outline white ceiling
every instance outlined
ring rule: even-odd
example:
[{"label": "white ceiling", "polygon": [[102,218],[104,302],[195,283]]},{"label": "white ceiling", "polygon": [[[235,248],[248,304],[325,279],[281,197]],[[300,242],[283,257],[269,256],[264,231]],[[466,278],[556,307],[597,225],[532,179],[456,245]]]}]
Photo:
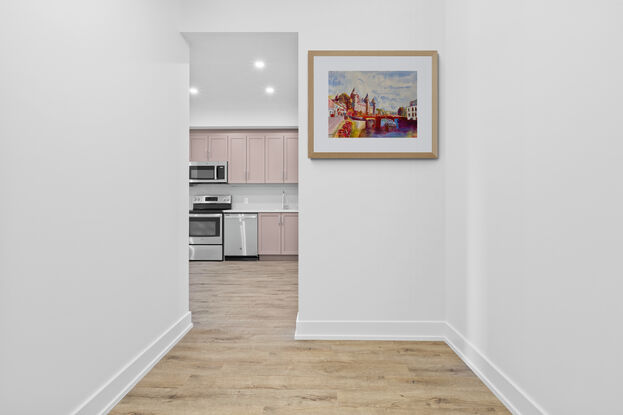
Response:
[{"label": "white ceiling", "polygon": [[[266,126],[296,126],[298,122],[298,33],[230,33],[183,33],[190,47],[190,86],[198,88],[199,94],[190,96],[190,123],[191,127]],[[263,60],[266,65],[261,71],[254,67],[255,60]],[[264,90],[268,85],[275,88],[274,95],[267,95]]]}]

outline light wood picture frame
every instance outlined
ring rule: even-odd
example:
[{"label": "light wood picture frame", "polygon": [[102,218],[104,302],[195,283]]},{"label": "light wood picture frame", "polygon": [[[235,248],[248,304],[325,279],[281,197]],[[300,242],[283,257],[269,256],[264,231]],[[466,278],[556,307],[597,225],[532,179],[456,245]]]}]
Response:
[{"label": "light wood picture frame", "polygon": [[438,159],[438,51],[335,51],[309,50],[308,55],[308,157],[314,159],[376,158],[415,159]]}]

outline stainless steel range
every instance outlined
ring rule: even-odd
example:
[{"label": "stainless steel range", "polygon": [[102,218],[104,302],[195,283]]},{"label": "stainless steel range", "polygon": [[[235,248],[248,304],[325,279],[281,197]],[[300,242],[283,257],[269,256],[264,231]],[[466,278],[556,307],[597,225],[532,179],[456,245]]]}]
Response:
[{"label": "stainless steel range", "polygon": [[231,195],[202,195],[193,197],[192,207],[189,213],[189,258],[193,261],[223,261],[223,210],[231,209]]}]

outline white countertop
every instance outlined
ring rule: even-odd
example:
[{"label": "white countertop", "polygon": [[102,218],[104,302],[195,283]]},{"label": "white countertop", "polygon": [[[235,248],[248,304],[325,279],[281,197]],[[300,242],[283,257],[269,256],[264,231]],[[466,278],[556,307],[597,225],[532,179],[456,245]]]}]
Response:
[{"label": "white countertop", "polygon": [[240,206],[236,206],[231,209],[227,210],[223,210],[223,213],[298,213],[298,209],[294,209],[290,208],[286,209],[265,207],[253,206],[246,207]]}]

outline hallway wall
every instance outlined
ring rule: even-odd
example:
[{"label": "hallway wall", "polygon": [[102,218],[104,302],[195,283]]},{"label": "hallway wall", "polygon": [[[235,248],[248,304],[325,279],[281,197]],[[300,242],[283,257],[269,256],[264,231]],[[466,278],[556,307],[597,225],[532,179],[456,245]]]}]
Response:
[{"label": "hallway wall", "polygon": [[107,1],[60,0],[55,2],[25,0],[0,2],[0,414],[59,414],[97,414],[191,324],[188,309],[187,221],[188,99],[188,49],[176,26],[177,3],[169,0]]},{"label": "hallway wall", "polygon": [[623,306],[620,297],[623,268],[619,255],[623,242],[623,194],[621,190],[623,143],[620,124],[623,89],[623,52],[618,43],[623,37],[623,5],[612,1],[452,1],[447,1],[446,85],[449,98],[444,111],[446,134],[445,150],[446,172],[446,306],[448,322],[471,344],[474,360],[483,357],[507,377],[500,384],[510,381],[526,396],[510,395],[519,413],[579,414],[620,412],[618,385],[622,364],[623,332],[619,329]]}]

